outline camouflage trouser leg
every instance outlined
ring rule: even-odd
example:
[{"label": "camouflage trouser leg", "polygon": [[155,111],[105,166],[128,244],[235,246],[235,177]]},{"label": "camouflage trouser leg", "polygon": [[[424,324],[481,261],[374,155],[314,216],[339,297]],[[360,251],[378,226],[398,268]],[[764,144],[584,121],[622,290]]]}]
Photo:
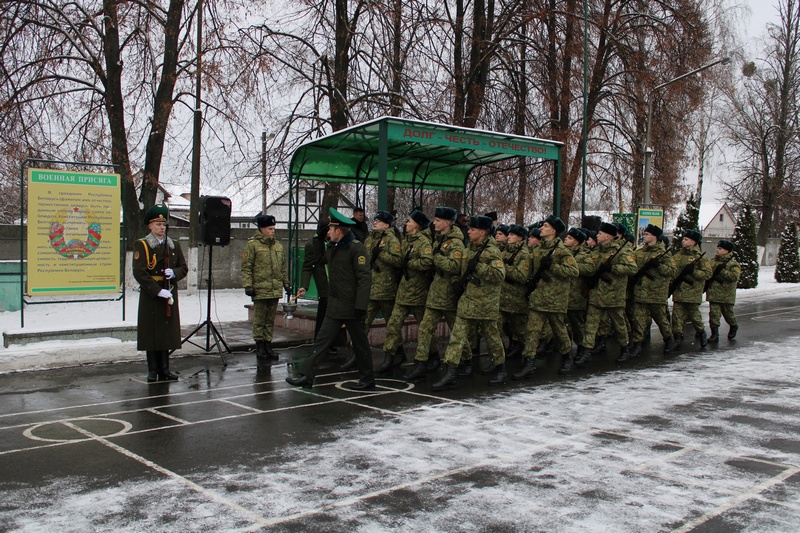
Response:
[{"label": "camouflage trouser leg", "polygon": [[526,330],[528,315],[523,313],[501,312],[500,331],[506,331],[509,335],[509,341],[515,340],[523,343],[526,335]]},{"label": "camouflage trouser leg", "polygon": [[632,325],[631,342],[642,342],[645,336],[645,332],[649,327],[651,318],[655,321],[663,338],[666,339],[672,336],[672,331],[664,304],[641,303],[636,302],[634,312],[634,320]]},{"label": "camouflage trouser leg", "polygon": [[477,320],[475,327],[481,337],[486,338],[487,347],[493,363],[495,365],[503,364],[505,361],[505,351],[502,340],[502,337],[498,328],[498,322],[495,320]]},{"label": "camouflage trouser leg", "polygon": [[713,302],[709,302],[709,322],[711,327],[719,327],[721,323],[721,317],[724,317],[726,322],[730,326],[738,325],[734,311],[734,304],[725,304]]},{"label": "camouflage trouser leg", "polygon": [[573,341],[579,346],[583,346],[583,342],[586,323],[586,315],[587,311],[583,308],[578,310],[568,310],[567,315],[567,322],[571,331]]},{"label": "camouflage trouser leg", "polygon": [[419,323],[424,319],[424,307],[420,306],[409,306],[396,304],[387,323],[386,330],[386,336],[384,344],[384,353],[393,353],[403,344],[402,331],[404,320],[412,313]]},{"label": "camouflage trouser leg", "polygon": [[254,315],[252,328],[252,332],[254,340],[260,340],[271,341],[273,337],[274,325],[278,301],[278,299],[259,299],[253,301],[254,307]]},{"label": "camouflage trouser leg", "polygon": [[379,310],[382,314],[387,325],[393,311],[394,305],[394,300],[370,300],[368,304],[367,313],[365,323],[368,331],[369,330],[377,315]]},{"label": "camouflage trouser leg", "polygon": [[598,328],[596,332],[596,336],[604,337],[609,336],[612,330],[612,326],[611,322],[607,316],[603,316],[603,318],[600,322]]},{"label": "camouflage trouser leg", "polygon": [[601,319],[607,319],[616,334],[616,340],[621,347],[627,346],[629,339],[628,332],[626,324],[624,307],[617,307],[601,308],[590,304],[587,314],[586,327],[583,346],[586,348],[593,348],[595,344],[595,338],[600,327]]},{"label": "camouflage trouser leg", "polygon": [[690,321],[694,327],[696,331],[702,331],[704,327],[699,309],[699,304],[695,303],[677,302],[673,302],[672,331],[677,335],[683,335],[684,327],[686,321]]},{"label": "camouflage trouser leg", "polygon": [[462,353],[466,351],[470,351],[471,341],[475,327],[473,321],[458,317],[456,317],[454,325],[451,331],[450,339],[444,357],[444,364],[458,366],[462,359]]},{"label": "camouflage trouser leg", "polygon": [[456,310],[438,310],[426,308],[424,316],[418,327],[418,340],[415,360],[422,361],[428,361],[430,353],[438,351],[438,340],[436,334],[436,330],[440,322],[441,318],[444,318],[452,333],[456,318]]},{"label": "camouflage trouser leg", "polygon": [[544,337],[546,326],[549,328],[549,322],[546,313],[530,310],[528,315],[523,356],[525,358],[535,359],[536,351],[539,343]]}]

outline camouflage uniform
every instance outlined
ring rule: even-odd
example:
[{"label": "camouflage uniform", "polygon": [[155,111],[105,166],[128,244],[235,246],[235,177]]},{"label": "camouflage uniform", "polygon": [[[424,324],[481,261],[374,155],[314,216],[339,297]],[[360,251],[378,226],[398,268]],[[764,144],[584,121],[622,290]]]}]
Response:
[{"label": "camouflage uniform", "polygon": [[426,299],[430,282],[428,274],[433,265],[432,247],[428,231],[419,231],[412,234],[407,234],[401,248],[401,266],[405,263],[405,271],[400,272],[400,280],[396,296],[394,308],[387,323],[384,350],[385,354],[394,354],[402,344],[402,329],[403,323],[409,314],[413,314],[417,321],[421,322],[424,317]]},{"label": "camouflage uniform", "polygon": [[497,324],[499,317],[500,293],[505,274],[505,266],[493,237],[488,236],[480,243],[470,243],[462,261],[461,276],[467,271],[469,262],[483,247],[474,275],[474,280],[466,284],[465,290],[458,303],[455,323],[444,359],[446,364],[456,366],[460,363],[462,354],[470,345],[470,334],[476,330],[486,339],[489,350],[493,357],[493,365],[504,365],[505,359],[503,343]]},{"label": "camouflage uniform", "polygon": [[587,266],[587,260],[591,250],[583,244],[570,250],[574,257],[579,271],[579,277],[570,278],[569,300],[567,311],[567,322],[569,326],[572,339],[576,345],[582,346],[586,320],[587,306],[587,299],[585,294],[588,290],[584,275],[590,274],[591,265]]},{"label": "camouflage uniform", "polygon": [[502,252],[502,257],[505,264],[506,275],[501,291],[500,305],[501,319],[500,330],[508,332],[510,345],[513,341],[524,342],[528,310],[528,303],[526,295],[526,282],[530,274],[530,254],[529,249],[524,240],[513,244],[507,243],[505,248]]},{"label": "camouflage uniform", "polygon": [[432,253],[434,275],[427,296],[425,313],[418,328],[418,342],[415,360],[420,361],[428,361],[430,351],[438,351],[438,341],[436,337],[436,329],[441,317],[445,319],[451,331],[454,327],[458,300],[454,292],[452,284],[457,280],[461,273],[461,265],[465,250],[462,231],[454,225],[447,234],[436,236],[436,242]]},{"label": "camouflage uniform", "polygon": [[741,274],[741,266],[730,254],[722,255],[717,254],[711,261],[712,273],[712,281],[708,287],[706,298],[709,303],[709,323],[712,328],[719,328],[722,315],[730,327],[736,326],[737,322],[734,312],[737,285]]},{"label": "camouflage uniform", "polygon": [[[668,293],[670,280],[674,278],[676,271],[671,254],[665,252],[664,244],[659,241],[654,245],[642,245],[633,253],[639,270],[636,275],[632,277],[634,294],[634,318],[632,322],[631,341],[635,343],[642,342],[651,318],[655,321],[663,338],[668,340],[672,335],[666,303],[669,297]],[[653,260],[653,264],[648,263]]]},{"label": "camouflage uniform", "polygon": [[369,329],[379,311],[381,311],[386,322],[391,317],[397,292],[398,282],[398,270],[402,263],[401,248],[400,243],[391,229],[372,231],[366,239],[365,246],[369,255],[372,272],[372,282],[365,326]]},{"label": "camouflage uniform", "polygon": [[289,286],[286,257],[281,243],[274,238],[268,238],[259,232],[248,241],[244,248],[242,256],[241,271],[243,287],[247,291],[253,291],[254,315],[252,330],[253,338],[257,341],[271,341],[273,337],[274,323],[278,300],[282,297],[285,287]]},{"label": "camouflage uniform", "polygon": [[617,341],[623,350],[627,347],[629,340],[625,314],[625,302],[627,287],[627,277],[636,273],[638,268],[632,253],[625,249],[616,252],[627,243],[620,240],[613,240],[606,244],[598,244],[592,251],[587,260],[592,272],[597,273],[607,260],[616,254],[610,265],[610,271],[604,273],[609,282],[601,276],[597,281],[596,286],[590,290],[583,348],[589,350],[595,347],[595,340],[601,320],[606,315],[609,319],[617,337]]},{"label": "camouflage uniform", "polygon": [[693,272],[686,277],[686,281],[677,285],[672,295],[673,305],[672,328],[674,336],[683,336],[684,325],[687,320],[691,322],[697,332],[703,332],[705,328],[699,309],[702,298],[705,280],[709,279],[712,274],[711,263],[704,257],[698,260],[702,253],[699,244],[689,248],[683,248],[673,253],[677,273],[676,278],[685,268],[696,260]]},{"label": "camouflage uniform", "polygon": [[552,263],[544,272],[536,287],[529,297],[529,313],[526,331],[525,348],[523,354],[524,358],[535,359],[536,350],[547,323],[558,342],[561,355],[568,354],[572,347],[566,325],[566,316],[568,308],[571,280],[579,275],[577,263],[571,252],[564,245],[559,237],[549,241],[544,241],[532,251],[531,258],[532,266],[531,273],[539,272],[543,259],[548,256]]}]

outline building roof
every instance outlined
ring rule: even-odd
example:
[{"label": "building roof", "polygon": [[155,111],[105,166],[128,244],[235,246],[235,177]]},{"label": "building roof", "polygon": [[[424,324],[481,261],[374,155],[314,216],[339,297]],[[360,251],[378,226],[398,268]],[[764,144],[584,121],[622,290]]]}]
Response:
[{"label": "building roof", "polygon": [[701,232],[705,230],[711,222],[717,218],[720,212],[724,210],[731,218],[735,223],[735,216],[732,211],[725,202],[703,202],[700,207],[698,217],[699,228]]}]

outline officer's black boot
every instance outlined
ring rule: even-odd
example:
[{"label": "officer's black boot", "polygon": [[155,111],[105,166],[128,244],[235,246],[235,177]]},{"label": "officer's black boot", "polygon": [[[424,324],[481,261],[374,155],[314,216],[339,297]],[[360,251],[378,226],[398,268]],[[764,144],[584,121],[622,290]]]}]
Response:
[{"label": "officer's black boot", "polygon": [[698,332],[699,334],[700,347],[703,348],[707,347],[708,341],[708,336],[704,328]]},{"label": "officer's black boot", "polygon": [[427,367],[428,362],[426,361],[415,360],[413,369],[407,374],[403,375],[403,379],[409,381],[415,381],[424,378],[427,372],[428,372]]},{"label": "officer's black boot", "polygon": [[719,341],[719,327],[717,326],[711,326],[710,328],[711,334],[708,338],[708,342],[713,343],[715,343]]},{"label": "officer's black boot", "polygon": [[262,340],[256,340],[256,356],[259,363],[268,361],[269,357],[266,351],[266,341]]},{"label": "officer's black boot", "polygon": [[575,367],[579,368],[583,368],[591,362],[592,354],[592,349],[587,348],[583,347],[578,347],[579,355],[577,355],[573,363]]},{"label": "officer's black boot", "polygon": [[432,390],[436,391],[445,390],[449,390],[455,388],[457,377],[458,365],[447,364],[446,367],[446,372],[440,379],[432,384]]},{"label": "officer's black boot", "polygon": [[263,341],[264,343],[264,349],[269,360],[279,360],[279,355],[273,351],[271,345],[271,341]]},{"label": "officer's black boot", "polygon": [[[339,367],[339,370],[344,372],[352,370],[356,368],[356,356],[353,352],[345,363]],[[386,360],[385,358],[384,362],[385,364]],[[380,371],[380,368],[377,370]]]},{"label": "officer's black boot", "polygon": [[664,340],[665,344],[664,351],[665,356],[666,355],[670,354],[675,350],[678,345],[674,337],[671,336]]},{"label": "officer's black boot", "polygon": [[493,386],[501,385],[505,383],[507,376],[506,368],[505,367],[505,363],[501,363],[495,366],[496,369],[494,374],[488,381],[488,385]]},{"label": "officer's black boot", "polygon": [[641,341],[632,343],[630,351],[630,358],[637,358],[641,356],[642,346],[643,343]]},{"label": "officer's black boot", "polygon": [[158,362],[159,366],[158,371],[158,381],[178,381],[178,375],[169,371],[169,352],[163,350],[158,352]]},{"label": "officer's black boot", "polygon": [[430,353],[426,365],[426,371],[431,372],[437,371],[441,364],[441,359],[440,355],[438,351],[433,351],[435,352]]},{"label": "officer's black boot", "polygon": [[476,365],[479,360],[476,356],[471,358],[463,359],[457,368],[457,377],[462,379],[469,378],[473,373]]},{"label": "officer's black boot", "polygon": [[523,359],[523,364],[520,370],[512,374],[512,379],[517,380],[532,378],[534,374],[535,370],[535,359],[533,358],[527,357]]},{"label": "officer's black boot", "polygon": [[387,374],[391,372],[393,368],[393,364],[395,353],[391,352],[384,352],[384,359],[380,366],[374,372],[379,375],[383,375]]},{"label": "officer's black boot", "polygon": [[519,358],[522,354],[524,349],[524,343],[520,341],[515,340],[511,339],[509,343],[509,347],[506,352],[506,360]]},{"label": "officer's black boot", "polygon": [[628,344],[621,348],[620,353],[616,360],[617,363],[621,363],[626,362],[630,359],[630,345]]},{"label": "officer's black boot", "polygon": [[558,372],[560,374],[567,374],[571,372],[573,367],[573,362],[572,351],[562,354],[562,364]]},{"label": "officer's black boot", "polygon": [[735,338],[738,330],[738,325],[731,325],[729,329],[729,331],[727,335],[727,338],[731,340]]},{"label": "officer's black boot", "polygon": [[148,369],[147,382],[150,383],[158,381],[158,370],[159,366],[158,357],[158,352],[152,351],[147,351],[146,354]]},{"label": "officer's black boot", "polygon": [[395,352],[394,357],[392,361],[392,367],[399,367],[407,361],[407,357],[402,343]]}]

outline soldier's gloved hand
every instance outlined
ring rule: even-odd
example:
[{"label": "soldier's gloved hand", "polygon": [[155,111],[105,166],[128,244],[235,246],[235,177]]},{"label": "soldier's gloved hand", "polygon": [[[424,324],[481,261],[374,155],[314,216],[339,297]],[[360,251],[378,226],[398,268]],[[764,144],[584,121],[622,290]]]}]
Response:
[{"label": "soldier's gloved hand", "polygon": [[692,274],[695,270],[695,264],[691,263],[684,267],[684,271],[688,276],[688,274]]},{"label": "soldier's gloved hand", "polygon": [[474,271],[476,268],[478,264],[478,260],[474,258],[473,258],[468,261],[467,268],[470,271]]},{"label": "soldier's gloved hand", "polygon": [[364,320],[366,318],[367,312],[366,310],[362,309],[355,309],[355,314],[356,318],[360,320]]},{"label": "soldier's gloved hand", "polygon": [[661,263],[661,259],[659,258],[653,258],[649,260],[645,263],[645,268],[650,269],[658,267]]},{"label": "soldier's gloved hand", "polygon": [[175,275],[173,269],[169,268],[166,268],[164,271],[165,278],[167,279],[171,279],[175,277]]},{"label": "soldier's gloved hand", "polygon": [[255,293],[253,289],[249,288],[245,288],[245,292],[246,296],[251,297],[251,298],[255,296]]},{"label": "soldier's gloved hand", "polygon": [[168,299],[172,298],[172,295],[170,291],[166,289],[161,289],[157,296],[161,298]]},{"label": "soldier's gloved hand", "polygon": [[612,266],[609,262],[603,262],[598,269],[598,272],[603,273],[611,272]]},{"label": "soldier's gloved hand", "polygon": [[548,256],[544,256],[541,260],[540,265],[543,270],[549,269],[552,265],[552,257]]}]

